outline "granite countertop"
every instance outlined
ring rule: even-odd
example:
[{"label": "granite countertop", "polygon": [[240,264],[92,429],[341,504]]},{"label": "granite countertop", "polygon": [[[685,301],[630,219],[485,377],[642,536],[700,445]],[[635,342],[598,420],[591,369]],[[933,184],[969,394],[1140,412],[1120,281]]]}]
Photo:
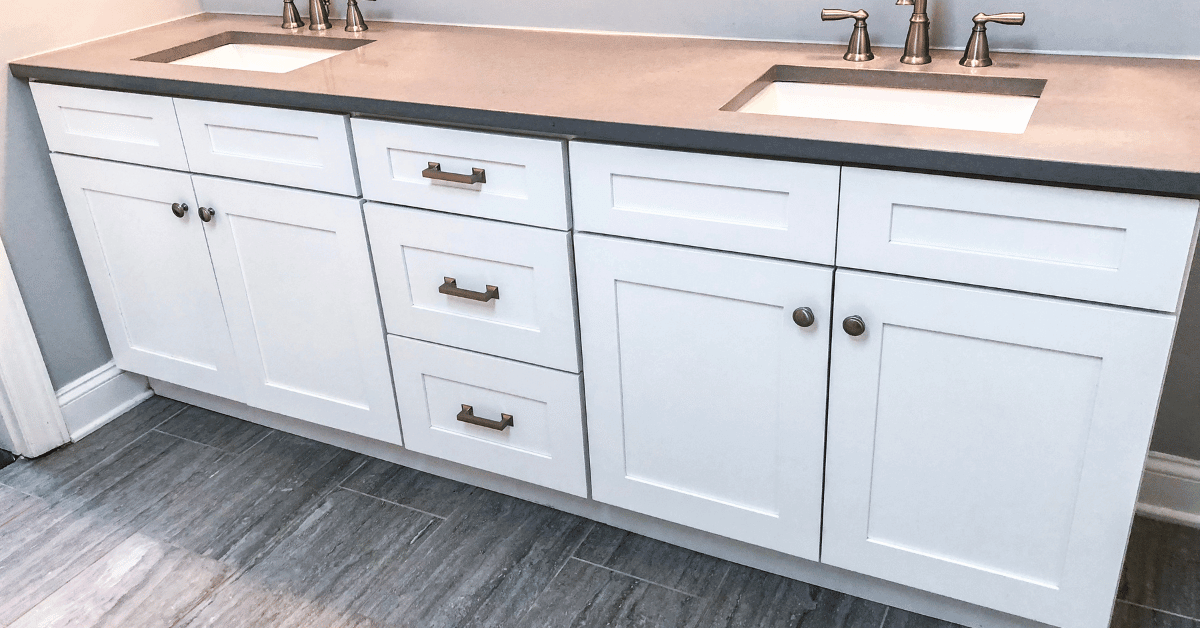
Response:
[{"label": "granite countertop", "polygon": [[[211,69],[132,60],[226,31],[280,34],[279,17],[203,14],[11,63],[10,70],[17,77],[85,86],[413,120],[602,141],[832,163],[942,172],[1193,197],[1200,197],[1200,61],[996,53],[993,67],[969,70],[956,64],[961,52],[935,51],[932,65],[900,65],[898,49],[876,48],[876,60],[861,65],[843,61],[841,46],[374,22],[368,32],[356,35],[335,28],[325,34],[299,29],[298,37],[372,39],[373,43],[285,74]],[[720,108],[776,64],[803,66],[1046,79],[1045,91],[1024,135],[1015,135],[735,113]]]}]

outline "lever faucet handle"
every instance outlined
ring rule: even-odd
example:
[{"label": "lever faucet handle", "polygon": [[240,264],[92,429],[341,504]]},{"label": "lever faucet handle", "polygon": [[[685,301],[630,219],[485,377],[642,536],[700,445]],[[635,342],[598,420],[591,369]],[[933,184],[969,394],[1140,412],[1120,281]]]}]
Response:
[{"label": "lever faucet handle", "polygon": [[972,18],[974,24],[981,25],[991,22],[1001,24],[1021,26],[1025,21],[1025,12],[1012,12],[987,15],[981,12],[976,15]]},{"label": "lever faucet handle", "polygon": [[839,9],[823,9],[821,13],[821,17],[823,21],[832,21],[853,18],[857,20],[864,21],[870,16],[865,10],[851,11]]},{"label": "lever faucet handle", "polygon": [[871,48],[870,40],[866,21],[869,15],[865,10],[851,11],[839,9],[823,9],[821,15],[823,21],[831,21],[851,18],[855,19],[855,25],[848,46],[847,51],[843,58],[848,61],[859,62],[871,61],[874,57]]},{"label": "lever faucet handle", "polygon": [[988,15],[981,12],[972,18],[974,26],[963,56],[960,61],[960,65],[974,68],[991,66],[993,64],[990,53],[986,30],[987,22],[1011,25],[1023,25],[1025,21],[1025,12],[1013,12]]}]

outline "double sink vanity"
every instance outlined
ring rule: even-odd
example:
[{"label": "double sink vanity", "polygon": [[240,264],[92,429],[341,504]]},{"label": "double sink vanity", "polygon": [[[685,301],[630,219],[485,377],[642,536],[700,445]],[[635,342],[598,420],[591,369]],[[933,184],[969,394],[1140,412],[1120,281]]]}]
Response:
[{"label": "double sink vanity", "polygon": [[[1190,62],[1003,55],[992,68],[963,69],[952,58],[914,69],[887,60],[854,67],[838,47],[372,23],[370,32],[281,33],[268,17],[203,15],[11,64],[13,74],[30,80],[60,185],[117,365],[150,378],[156,392],[581,514],[767,570],[972,626],[1107,627],[1141,475],[1195,245],[1200,192],[1198,105],[1154,101],[1200,87]],[[1116,104],[1145,115],[1113,117]]]}]

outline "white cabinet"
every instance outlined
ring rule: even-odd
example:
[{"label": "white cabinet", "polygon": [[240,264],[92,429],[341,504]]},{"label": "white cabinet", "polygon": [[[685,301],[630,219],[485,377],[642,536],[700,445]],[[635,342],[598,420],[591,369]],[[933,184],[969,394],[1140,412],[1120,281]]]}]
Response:
[{"label": "white cabinet", "polygon": [[822,560],[836,566],[1062,627],[1095,628],[1107,626],[1174,328],[1172,316],[841,270],[837,271],[834,321],[857,315],[865,321],[865,333],[854,338],[838,328],[833,332]]},{"label": "white cabinet", "polygon": [[54,153],[52,160],[116,364],[120,368],[216,395],[239,399],[242,391],[236,361],[191,182],[187,174]]},{"label": "white cabinet", "polygon": [[250,405],[341,430],[397,444],[401,442],[383,332],[359,200],[330,195],[198,176],[193,179],[199,204],[216,213],[205,226],[215,271],[245,380],[245,402]]},{"label": "white cabinet", "polygon": [[[575,236],[590,458],[595,500],[813,560],[818,558],[832,272],[830,268],[594,236]],[[794,311],[806,307],[810,309],[816,323],[802,328],[794,322]]]},{"label": "white cabinet", "polygon": [[579,375],[396,336],[388,337],[405,437],[409,449],[586,498],[587,484],[580,382]]},{"label": "white cabinet", "polygon": [[580,367],[571,265],[570,234],[564,232],[368,202],[365,208],[381,299],[389,332],[577,373]]}]

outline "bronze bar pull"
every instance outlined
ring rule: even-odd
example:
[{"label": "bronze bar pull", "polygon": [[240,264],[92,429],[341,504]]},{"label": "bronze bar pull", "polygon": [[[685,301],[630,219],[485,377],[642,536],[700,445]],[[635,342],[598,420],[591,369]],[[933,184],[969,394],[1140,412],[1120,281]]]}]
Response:
[{"label": "bronze bar pull", "polygon": [[464,184],[469,184],[486,183],[486,174],[485,169],[479,168],[472,168],[472,172],[470,175],[442,172],[440,163],[434,162],[428,162],[428,168],[422,171],[422,176],[429,179],[453,182]]},{"label": "bronze bar pull", "polygon": [[456,419],[459,421],[495,430],[502,431],[509,427],[514,426],[513,416],[508,414],[501,414],[501,420],[497,421],[475,416],[473,413],[473,407],[466,404],[461,405],[462,410],[457,414]]},{"label": "bronze bar pull", "polygon": [[456,279],[452,277],[444,277],[444,283],[438,289],[439,293],[482,302],[487,302],[493,299],[498,300],[500,297],[498,287],[490,285],[485,286],[486,292],[478,292],[457,287]]}]

